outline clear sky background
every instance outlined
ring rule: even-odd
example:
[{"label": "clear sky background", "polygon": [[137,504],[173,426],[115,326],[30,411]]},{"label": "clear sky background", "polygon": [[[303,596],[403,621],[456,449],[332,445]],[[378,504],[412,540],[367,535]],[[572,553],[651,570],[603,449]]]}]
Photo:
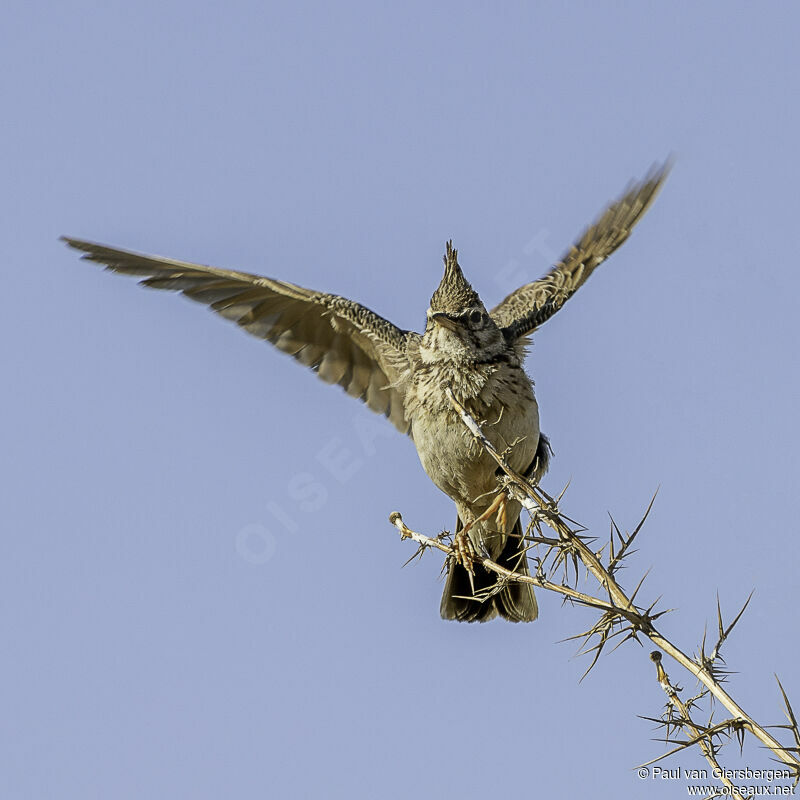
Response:
[{"label": "clear sky background", "polygon": [[[754,600],[726,650],[734,696],[764,724],[784,721],[774,671],[800,708],[797,626],[798,384],[798,6],[791,3],[360,3],[10,2],[2,23],[2,275],[2,491],[0,793],[3,798],[154,798],[594,796],[685,796],[685,782],[642,783],[632,767],[664,751],[650,722],[665,703],[645,647],[628,642],[579,683],[588,661],[562,640],[589,626],[593,615],[539,592],[541,619],[533,625],[457,625],[439,620],[439,557],[400,569],[413,550],[386,521],[397,508],[413,528],[433,534],[455,523],[454,505],[424,475],[411,443],[344,393],[200,307],[82,263],[56,239],[67,234],[174,257],[253,271],[353,297],[404,327],[421,329],[447,238],[453,237],[468,276],[489,304],[540,273],[629,181],[672,152],[678,160],[665,189],[632,238],[538,334],[528,364],[556,456],[544,486],[554,493],[571,481],[563,509],[604,538],[610,511],[624,527],[633,527],[659,485],[660,493],[626,578],[630,587],[650,568],[640,599],[676,609],[660,626],[688,652],[697,649],[706,622],[715,625],[716,592],[731,616],[755,587]],[[764,751],[752,747],[740,761],[733,745],[726,764],[770,766]],[[671,766],[704,767],[698,754],[683,754]],[[691,691],[695,683],[665,660],[674,679]],[[332,454],[350,466],[333,474],[326,465]]]}]

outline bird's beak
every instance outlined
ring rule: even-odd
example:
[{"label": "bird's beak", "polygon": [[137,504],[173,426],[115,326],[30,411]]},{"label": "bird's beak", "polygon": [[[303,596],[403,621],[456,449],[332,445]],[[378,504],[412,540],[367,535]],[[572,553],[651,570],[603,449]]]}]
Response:
[{"label": "bird's beak", "polygon": [[447,314],[442,312],[435,312],[430,314],[430,318],[437,324],[449,330],[456,330],[458,324],[456,320],[455,320]]}]

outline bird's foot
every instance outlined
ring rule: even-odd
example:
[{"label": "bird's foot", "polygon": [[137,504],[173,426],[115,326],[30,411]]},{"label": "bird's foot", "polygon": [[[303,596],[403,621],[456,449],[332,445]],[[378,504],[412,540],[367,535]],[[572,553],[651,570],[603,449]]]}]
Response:
[{"label": "bird's foot", "polygon": [[496,518],[499,530],[505,531],[507,522],[507,505],[508,499],[505,492],[502,490],[491,504],[474,522],[481,522],[489,520],[496,512]]},{"label": "bird's foot", "polygon": [[456,562],[465,568],[469,574],[471,583],[474,575],[474,563],[477,558],[477,554],[473,545],[468,536],[468,532],[473,523],[469,523],[454,535],[453,542],[453,549]]}]

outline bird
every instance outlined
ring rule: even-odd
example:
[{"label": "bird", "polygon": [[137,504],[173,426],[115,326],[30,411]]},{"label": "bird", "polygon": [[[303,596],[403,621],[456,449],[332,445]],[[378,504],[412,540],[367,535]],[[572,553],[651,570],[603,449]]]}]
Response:
[{"label": "bird", "polygon": [[435,485],[453,500],[456,506],[455,555],[449,559],[439,614],[447,621],[484,622],[500,617],[511,622],[535,621],[539,612],[532,586],[528,582],[500,581],[480,564],[480,555],[522,575],[530,575],[520,516],[521,504],[502,494],[496,464],[464,425],[448,396],[448,391],[479,422],[491,443],[505,454],[509,466],[536,484],[547,471],[552,452],[548,438],[541,432],[534,384],[523,365],[532,334],[561,308],[605,259],[621,246],[652,203],[670,170],[669,162],[654,165],[641,181],[633,181],[584,231],[542,278],[519,287],[489,311],[464,275],[451,240],[446,245],[443,276],[431,298],[423,333],[402,329],[361,304],[338,295],[316,291],[281,280],[135,252],[64,235],[63,242],[83,253],[82,258],[118,273],[139,277],[145,287],[174,291],[203,304],[312,369],[325,382],[338,385],[413,440],[422,466]]}]

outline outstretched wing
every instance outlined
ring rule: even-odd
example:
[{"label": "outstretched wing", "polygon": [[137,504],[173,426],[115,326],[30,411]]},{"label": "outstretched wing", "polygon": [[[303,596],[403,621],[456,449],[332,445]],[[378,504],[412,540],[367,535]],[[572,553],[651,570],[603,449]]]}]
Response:
[{"label": "outstretched wing", "polygon": [[62,237],[67,244],[86,253],[82,258],[97,262],[116,272],[143,277],[141,284],[152,288],[179,291],[191,299],[206,304],[217,313],[236,322],[248,332],[270,342],[316,372],[325,382],[339,384],[351,395],[365,402],[373,411],[385,415],[404,434],[410,427],[404,412],[403,391],[395,385],[405,369],[407,333],[363,306],[338,296],[316,292],[285,282],[242,272],[226,270],[131,252],[72,238]]},{"label": "outstretched wing", "polygon": [[632,183],[619,200],[612,204],[582,235],[547,275],[514,291],[490,312],[499,327],[504,328],[509,339],[515,339],[532,332],[556,313],[604,260],[626,241],[634,226],[650,206],[669,172],[670,163],[654,166],[642,181]]}]

